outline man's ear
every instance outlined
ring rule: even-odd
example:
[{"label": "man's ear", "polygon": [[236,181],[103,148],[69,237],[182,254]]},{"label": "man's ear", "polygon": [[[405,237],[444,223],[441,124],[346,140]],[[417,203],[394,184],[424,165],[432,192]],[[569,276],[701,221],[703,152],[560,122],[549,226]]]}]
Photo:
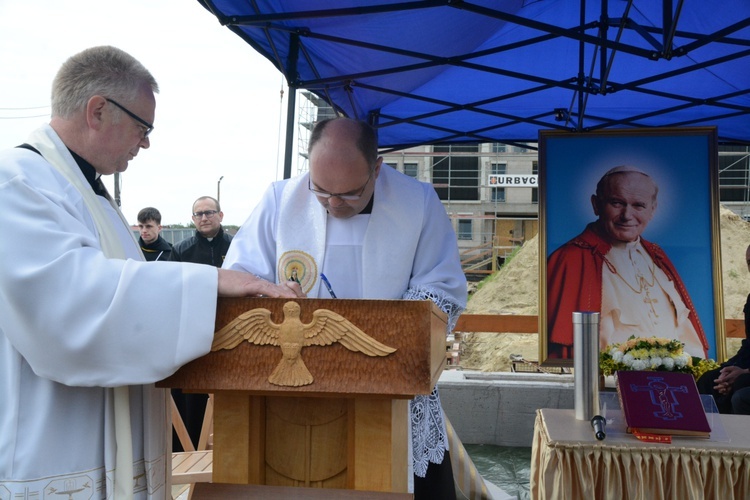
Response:
[{"label": "man's ear", "polygon": [[590,200],[591,200],[592,207],[595,215],[597,216],[601,215],[599,214],[598,203],[598,199],[596,195],[592,195]]},{"label": "man's ear", "polygon": [[379,156],[376,160],[374,170],[373,176],[376,180],[377,179],[383,160],[383,156]]},{"label": "man's ear", "polygon": [[86,107],[86,118],[89,128],[100,131],[104,123],[104,107],[106,106],[107,102],[104,97],[96,95],[90,98]]}]

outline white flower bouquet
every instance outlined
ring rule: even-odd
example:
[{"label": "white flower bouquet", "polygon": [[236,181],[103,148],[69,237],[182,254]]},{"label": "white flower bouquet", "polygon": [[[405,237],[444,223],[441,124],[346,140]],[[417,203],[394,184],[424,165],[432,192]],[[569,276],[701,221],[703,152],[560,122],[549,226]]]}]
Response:
[{"label": "white flower bouquet", "polygon": [[639,337],[631,336],[625,343],[608,345],[600,354],[600,369],[602,375],[608,376],[619,370],[656,371],[675,371],[693,374],[696,379],[706,371],[718,367],[716,361],[693,357],[683,351],[683,345],[679,340],[653,337]]}]

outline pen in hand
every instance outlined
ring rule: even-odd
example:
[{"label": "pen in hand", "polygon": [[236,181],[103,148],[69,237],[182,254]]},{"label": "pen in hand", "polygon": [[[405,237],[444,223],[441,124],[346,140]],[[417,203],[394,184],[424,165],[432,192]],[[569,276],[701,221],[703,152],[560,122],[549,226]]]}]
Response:
[{"label": "pen in hand", "polygon": [[333,298],[337,298],[337,297],[332,288],[330,283],[326,277],[322,272],[320,275],[321,279],[328,291],[332,299]]}]

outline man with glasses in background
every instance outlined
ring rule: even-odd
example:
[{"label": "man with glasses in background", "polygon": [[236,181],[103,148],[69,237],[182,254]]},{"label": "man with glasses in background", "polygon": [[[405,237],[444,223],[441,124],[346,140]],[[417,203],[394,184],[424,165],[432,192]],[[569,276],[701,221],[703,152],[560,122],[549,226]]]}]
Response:
[{"label": "man with glasses in background", "polygon": [[[337,118],[316,123],[309,144],[309,172],[294,178],[273,183],[233,240],[224,264],[225,268],[249,272],[275,283],[298,281],[308,297],[321,298],[433,300],[448,315],[450,331],[467,303],[467,284],[460,263],[456,236],[446,212],[432,185],[415,180],[382,163],[378,152],[376,131],[367,124],[346,118]],[[410,402],[411,417],[412,461],[415,499],[455,498],[454,482],[447,450],[445,425],[438,394],[436,390],[429,396],[419,396]],[[327,288],[323,274],[327,277],[333,293]]]},{"label": "man with glasses in background", "polygon": [[[209,196],[202,196],[193,203],[192,212],[192,220],[196,227],[196,231],[194,235],[175,244],[170,257],[170,261],[189,262],[209,265],[220,268],[223,263],[233,237],[222,228],[223,213],[218,200]],[[187,394],[178,389],[172,389],[172,396],[183,420],[193,445],[197,448],[208,398],[208,394],[193,393]],[[173,451],[177,452],[184,451],[175,433],[173,433]]]},{"label": "man with glasses in background", "polygon": [[196,227],[196,232],[194,236],[185,239],[174,245],[170,260],[184,262],[191,262],[212,265],[216,267],[221,267],[233,236],[224,231],[222,225],[223,215],[218,200],[209,196],[202,196],[194,202],[192,212],[192,220]]}]

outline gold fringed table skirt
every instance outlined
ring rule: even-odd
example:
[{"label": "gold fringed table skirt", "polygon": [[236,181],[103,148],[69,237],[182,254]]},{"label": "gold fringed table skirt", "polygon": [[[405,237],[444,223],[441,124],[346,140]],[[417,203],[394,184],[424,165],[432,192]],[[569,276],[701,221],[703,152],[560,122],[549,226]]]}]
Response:
[{"label": "gold fringed table skirt", "polygon": [[742,500],[750,498],[750,416],[734,415],[722,415],[721,420],[727,435],[721,441],[696,438],[673,438],[671,444],[644,443],[623,432],[608,434],[604,441],[596,441],[590,422],[575,420],[574,410],[537,409],[532,447],[531,480],[531,497],[535,499],[641,499],[645,500],[672,499],[693,499]]}]

